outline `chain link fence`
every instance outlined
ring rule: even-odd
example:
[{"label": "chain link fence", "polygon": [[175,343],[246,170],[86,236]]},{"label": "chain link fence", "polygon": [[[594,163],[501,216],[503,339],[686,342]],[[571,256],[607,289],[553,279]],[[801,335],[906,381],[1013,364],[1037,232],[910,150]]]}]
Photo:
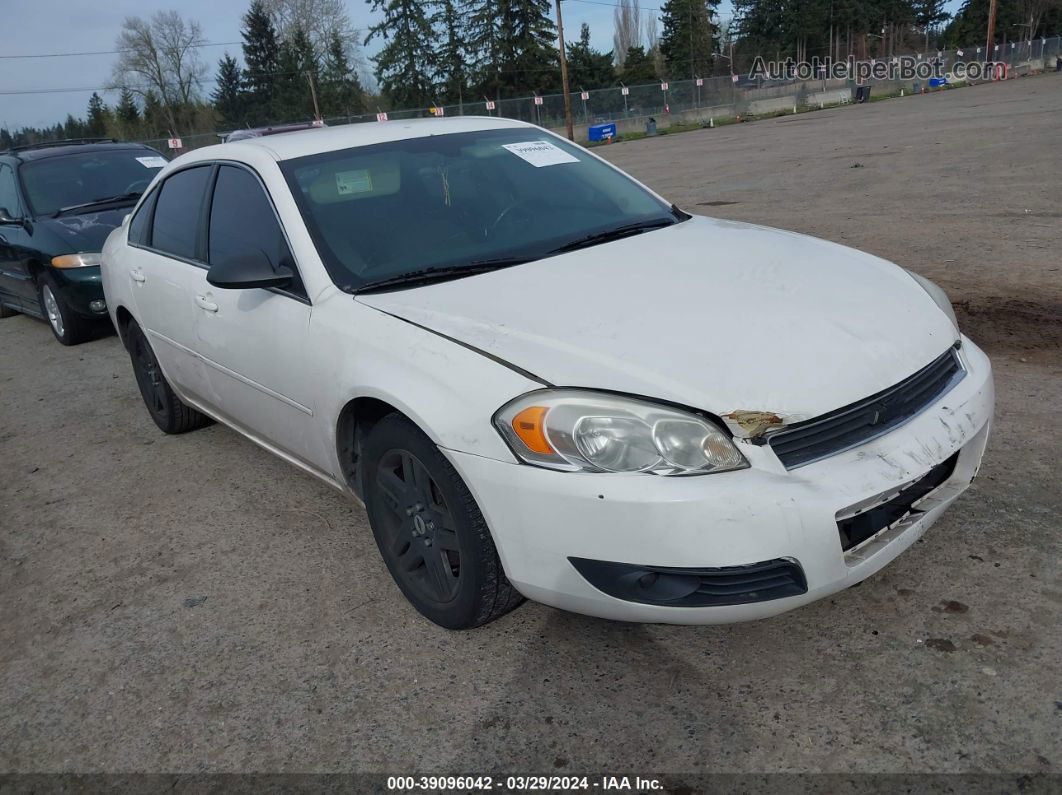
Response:
[{"label": "chain link fence", "polygon": [[[955,64],[990,60],[1006,64],[1006,77],[1019,76],[1057,69],[1062,52],[1062,36],[996,45],[991,53],[983,46],[933,51],[911,56],[918,62],[939,63],[947,81],[943,86],[924,79],[826,79],[758,80],[742,75],[683,80],[572,92],[570,96],[576,141],[586,141],[591,124],[615,123],[617,137],[680,125],[711,125],[742,117],[776,114],[854,102],[860,95],[859,86],[870,86],[864,100],[932,90],[973,82],[954,78]],[[521,120],[562,132],[564,125],[564,94],[556,94],[492,100],[486,97],[455,104],[328,118],[324,120],[328,126],[440,116],[493,116]],[[225,133],[204,133],[182,136],[180,152],[220,142]],[[168,145],[167,138],[144,142],[164,151]],[[871,63],[889,63],[894,57],[874,59]],[[978,82],[998,78],[999,74],[982,78]]]}]

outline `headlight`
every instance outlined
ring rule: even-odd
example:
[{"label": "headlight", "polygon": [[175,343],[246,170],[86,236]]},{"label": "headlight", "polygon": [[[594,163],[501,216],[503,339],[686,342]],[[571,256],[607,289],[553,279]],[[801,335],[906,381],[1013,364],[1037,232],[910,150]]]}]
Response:
[{"label": "headlight", "polygon": [[101,258],[100,253],[78,253],[54,257],[50,262],[53,267],[64,269],[93,266],[100,266]]},{"label": "headlight", "polygon": [[543,390],[520,397],[501,408],[493,418],[494,424],[517,456],[528,464],[564,471],[617,472],[642,472],[663,475],[703,474],[745,468],[748,463],[726,434],[713,423],[694,414],[644,401],[582,390]]},{"label": "headlight", "polygon": [[941,309],[951,320],[957,331],[959,329],[954,309],[944,290],[938,285],[930,280],[907,269],[907,273],[919,284]]}]

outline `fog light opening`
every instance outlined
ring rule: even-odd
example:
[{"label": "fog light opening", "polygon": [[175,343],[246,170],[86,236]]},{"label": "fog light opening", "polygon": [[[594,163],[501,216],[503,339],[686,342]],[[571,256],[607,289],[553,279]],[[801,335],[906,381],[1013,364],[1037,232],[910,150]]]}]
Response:
[{"label": "fog light opening", "polygon": [[89,309],[93,312],[100,313],[105,312],[107,308],[106,304],[104,300],[94,300],[89,303]]}]

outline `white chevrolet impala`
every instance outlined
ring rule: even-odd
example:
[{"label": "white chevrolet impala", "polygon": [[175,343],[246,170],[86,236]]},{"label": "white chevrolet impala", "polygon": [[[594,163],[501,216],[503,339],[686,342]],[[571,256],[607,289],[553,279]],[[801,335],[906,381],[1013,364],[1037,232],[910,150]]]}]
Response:
[{"label": "white chevrolet impala", "polygon": [[864,580],[913,544],[971,482],[986,444],[994,398],[989,360],[958,328],[947,297],[931,282],[871,255],[793,233],[686,214],[595,155],[537,127],[503,119],[466,118],[369,124],[291,133],[207,147],[179,157],[164,168],[101,254],[106,299],[151,416],[164,433],[182,433],[216,419],[307,472],[364,501],[376,543],[398,587],[422,615],[447,628],[473,627],[499,617],[527,597],[556,607],[619,620],[700,624],[749,620],[788,611]]}]

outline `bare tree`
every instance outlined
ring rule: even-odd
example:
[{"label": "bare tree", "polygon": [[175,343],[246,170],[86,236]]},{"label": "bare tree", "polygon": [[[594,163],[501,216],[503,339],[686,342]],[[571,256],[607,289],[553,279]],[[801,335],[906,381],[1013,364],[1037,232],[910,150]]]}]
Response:
[{"label": "bare tree", "polygon": [[198,94],[198,87],[206,72],[206,66],[200,59],[199,48],[205,44],[200,25],[192,20],[185,21],[177,11],[158,11],[148,21],[136,16],[126,18],[116,41],[116,49],[120,50],[118,62],[114,66],[112,79],[114,87],[128,90],[143,100],[150,96],[158,100],[172,133],[177,133],[180,118],[185,115]]},{"label": "bare tree", "polygon": [[614,13],[614,56],[617,67],[622,68],[630,48],[640,46],[642,39],[642,22],[639,7],[636,0],[619,0]]},{"label": "bare tree", "polygon": [[263,5],[272,18],[279,37],[283,42],[289,40],[296,30],[302,30],[309,36],[316,52],[326,52],[335,32],[341,40],[352,44],[357,40],[358,32],[353,26],[342,0],[263,0]]},{"label": "bare tree", "polygon": [[1023,25],[1024,29],[1023,38],[1030,40],[1035,36],[1045,15],[1051,10],[1062,7],[1062,0],[1023,0],[1022,5],[1023,18],[1028,21]]}]

